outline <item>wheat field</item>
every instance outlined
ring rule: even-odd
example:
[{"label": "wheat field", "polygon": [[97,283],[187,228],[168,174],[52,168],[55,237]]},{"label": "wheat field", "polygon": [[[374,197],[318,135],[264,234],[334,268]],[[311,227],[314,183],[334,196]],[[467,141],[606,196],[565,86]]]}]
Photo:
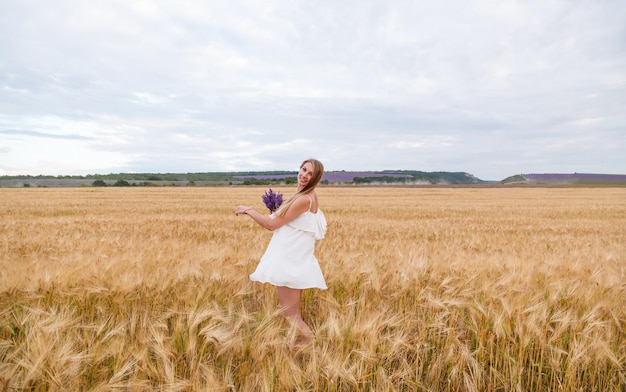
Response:
[{"label": "wheat field", "polygon": [[[328,234],[315,248],[330,289],[303,291],[303,317],[317,335],[313,344],[299,345],[279,312],[275,288],[248,280],[272,235],[244,216],[234,216],[234,206],[245,203],[265,212],[261,197],[266,188],[252,187],[0,189],[0,391],[536,391],[625,391],[626,377],[626,188],[485,188],[319,187],[320,205],[328,221]],[[276,187],[287,196],[294,188]]]}]

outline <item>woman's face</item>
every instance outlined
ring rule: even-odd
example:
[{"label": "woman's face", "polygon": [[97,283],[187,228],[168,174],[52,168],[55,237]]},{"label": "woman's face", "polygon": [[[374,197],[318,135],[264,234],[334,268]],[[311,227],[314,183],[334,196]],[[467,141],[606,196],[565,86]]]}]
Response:
[{"label": "woman's face", "polygon": [[306,162],[300,169],[298,176],[298,184],[299,188],[303,188],[304,187],[308,184],[312,177],[314,173],[313,172],[313,166],[310,162]]}]

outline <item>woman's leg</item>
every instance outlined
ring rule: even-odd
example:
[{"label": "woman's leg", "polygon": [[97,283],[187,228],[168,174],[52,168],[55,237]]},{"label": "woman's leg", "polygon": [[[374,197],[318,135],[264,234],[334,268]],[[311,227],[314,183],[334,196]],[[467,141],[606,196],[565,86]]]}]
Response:
[{"label": "woman's leg", "polygon": [[287,287],[281,287],[277,287],[279,301],[283,315],[287,318],[288,321],[292,322],[305,337],[310,338],[314,337],[313,333],[306,323],[302,320],[300,305],[300,301],[302,290],[300,289],[294,289]]}]

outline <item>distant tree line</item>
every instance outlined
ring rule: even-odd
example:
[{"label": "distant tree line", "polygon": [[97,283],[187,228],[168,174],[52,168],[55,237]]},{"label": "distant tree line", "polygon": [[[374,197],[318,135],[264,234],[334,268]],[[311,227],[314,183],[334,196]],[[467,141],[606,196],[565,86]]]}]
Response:
[{"label": "distant tree line", "polygon": [[[92,187],[105,187],[109,186],[120,187],[131,187],[129,186],[136,187],[136,186],[143,187],[149,187],[164,186],[162,185],[158,185],[152,182],[145,181],[137,182],[131,182],[124,180],[120,180],[122,179],[116,181],[112,184],[108,184],[103,180],[98,179],[92,182]],[[194,186],[196,185],[194,181],[189,181],[184,185],[189,186]],[[177,184],[170,184],[174,186]]]},{"label": "distant tree line", "polygon": [[429,172],[415,171],[399,170],[388,173],[393,174],[404,174],[408,176],[403,177],[384,175],[385,171],[381,172],[381,176],[356,177],[352,180],[354,184],[389,183],[414,183],[418,182],[422,183],[439,184],[443,183],[448,184],[475,184],[487,182],[479,179],[464,172]]},{"label": "distant tree line", "polygon": [[0,176],[0,180],[16,180],[39,179],[71,179],[104,180],[147,181],[228,181],[237,173],[215,173],[133,173],[99,174],[77,175],[61,175],[57,176],[47,175],[30,175]]},{"label": "distant tree line", "polygon": [[[128,182],[129,181],[119,179],[121,180],[118,180],[110,186],[122,187],[127,187],[132,185]],[[104,187],[109,186],[104,180],[99,179],[94,181],[93,180],[92,186],[97,187]],[[147,185],[142,185],[145,186]]]},{"label": "distant tree line", "polygon": [[268,179],[246,178],[243,179],[242,185],[270,185],[280,183],[289,185],[298,183],[296,177],[285,177],[287,178],[275,179]]},{"label": "distant tree line", "polygon": [[[92,180],[91,185],[95,187],[114,186],[120,187],[131,186],[166,186],[173,185],[194,186],[198,182],[233,185],[258,185],[265,186],[279,183],[290,185],[298,183],[294,171],[261,171],[259,172],[214,172],[192,173],[113,173],[109,174],[67,175],[52,176],[48,175],[0,176],[0,180],[21,180],[25,181],[41,179],[50,180]],[[380,183],[424,183],[439,184],[443,183],[452,184],[474,184],[486,182],[463,172],[428,172],[405,170],[386,170],[372,172],[375,176],[354,177],[343,182],[357,184]],[[258,178],[265,175],[277,177],[287,175],[281,178]],[[324,180],[321,184],[326,184],[330,181]]]}]

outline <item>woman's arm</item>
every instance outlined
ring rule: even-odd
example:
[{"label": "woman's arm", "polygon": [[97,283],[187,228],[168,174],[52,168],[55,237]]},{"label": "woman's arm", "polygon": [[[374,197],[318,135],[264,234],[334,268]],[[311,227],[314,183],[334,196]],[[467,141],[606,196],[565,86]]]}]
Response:
[{"label": "woman's arm", "polygon": [[277,229],[290,222],[308,210],[309,206],[309,198],[298,197],[288,209],[283,216],[277,216],[273,218],[262,214],[247,206],[240,205],[235,210],[235,215],[246,214],[261,226],[268,230],[272,231]]}]

